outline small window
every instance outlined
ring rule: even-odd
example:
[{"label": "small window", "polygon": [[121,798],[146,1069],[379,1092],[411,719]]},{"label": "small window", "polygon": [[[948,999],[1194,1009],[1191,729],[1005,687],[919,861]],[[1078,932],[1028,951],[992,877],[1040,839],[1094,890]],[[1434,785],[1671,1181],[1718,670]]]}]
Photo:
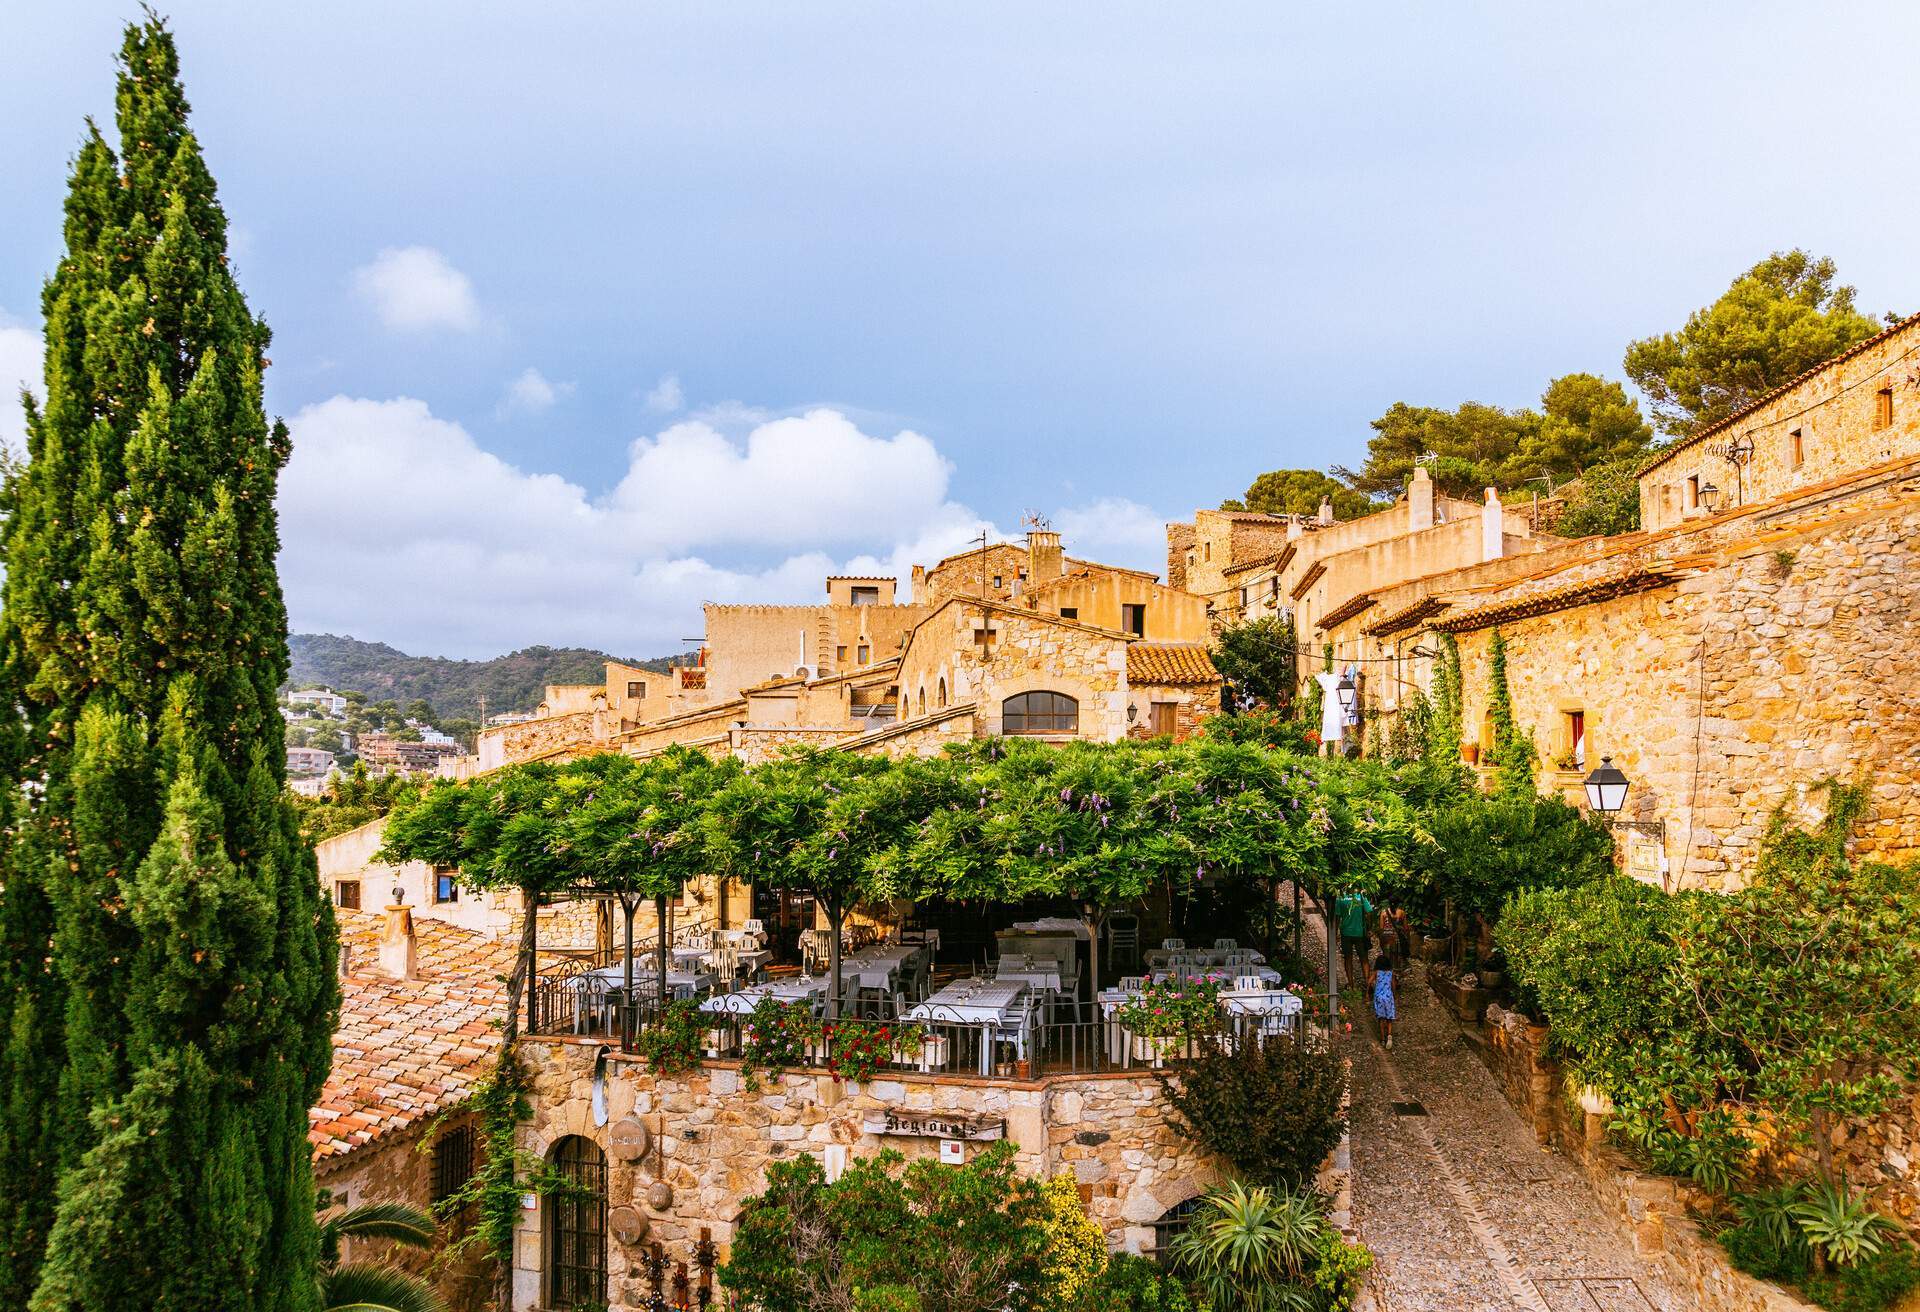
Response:
[{"label": "small window", "polygon": [[1803,464],[1805,455],[1804,442],[1804,431],[1800,428],[1795,428],[1788,434],[1788,453],[1790,466],[1797,469]]},{"label": "small window", "polygon": [[991,584],[994,589],[1000,589],[1003,585],[1003,576],[997,574],[992,577]]},{"label": "small window", "polygon": [[361,906],[361,884],[359,880],[341,880],[336,882],[336,907],[349,910],[359,910]]},{"label": "small window", "polygon": [[1209,562],[1211,558],[1211,542],[1203,543],[1203,558]]},{"label": "small window", "polygon": [[1150,709],[1149,726],[1152,736],[1170,736],[1175,733],[1177,704],[1172,702],[1153,702]]},{"label": "small window", "polygon": [[1123,629],[1137,636],[1145,637],[1146,617],[1146,607],[1142,604],[1123,604],[1121,608]]},{"label": "small window", "polygon": [[1586,727],[1584,711],[1574,710],[1563,712],[1563,732],[1567,747],[1566,759],[1575,770],[1584,768],[1586,760]]},{"label": "small window", "polygon": [[838,644],[835,648],[835,662],[837,666],[842,666],[846,663],[848,650],[847,646]]},{"label": "small window", "polygon": [[1040,735],[1073,734],[1078,732],[1078,705],[1075,699],[1064,694],[1048,691],[1035,691],[1006,698],[1002,707],[1002,733],[1010,735]]},{"label": "small window", "polygon": [[1280,580],[1277,574],[1270,581],[1269,596],[1273,598],[1277,598],[1280,591]]},{"label": "small window", "polygon": [[1873,427],[1876,431],[1891,427],[1894,416],[1894,400],[1892,384],[1888,383],[1880,388],[1875,395],[1875,406]]},{"label": "small window", "polygon": [[876,605],[879,601],[879,588],[875,586],[856,586],[851,589],[851,597],[853,605]]},{"label": "small window", "polygon": [[863,665],[869,662],[870,648],[868,644],[863,643],[858,645],[857,650],[857,663]]},{"label": "small window", "polygon": [[917,698],[918,714],[924,716],[927,710],[926,693],[924,687],[918,690]]},{"label": "small window", "polygon": [[629,681],[627,685],[627,699],[632,700],[644,699],[646,695],[646,685],[640,681]]},{"label": "small window", "polygon": [[472,1124],[460,1124],[445,1131],[435,1143],[432,1152],[432,1202],[437,1205],[459,1193],[474,1174],[475,1134]]},{"label": "small window", "polygon": [[458,901],[458,885],[456,879],[456,871],[452,869],[435,870],[434,881],[434,902],[440,905]]},{"label": "small window", "polygon": [[1059,611],[1061,618],[1078,621],[1078,607],[1062,607]]},{"label": "small window", "polygon": [[937,689],[937,708],[944,709],[948,704],[948,694],[946,681],[943,676],[938,680]]},{"label": "small window", "polygon": [[1698,509],[1701,504],[1701,480],[1699,475],[1693,475],[1688,477],[1686,484],[1686,509]]},{"label": "small window", "polygon": [[1240,589],[1239,596],[1239,601],[1242,608],[1246,607],[1250,601],[1250,589],[1244,586]]}]

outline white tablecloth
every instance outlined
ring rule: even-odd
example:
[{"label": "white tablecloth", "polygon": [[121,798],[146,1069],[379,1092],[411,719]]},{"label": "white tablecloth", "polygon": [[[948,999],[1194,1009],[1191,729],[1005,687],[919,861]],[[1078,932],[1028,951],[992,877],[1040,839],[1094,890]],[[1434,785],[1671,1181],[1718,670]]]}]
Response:
[{"label": "white tablecloth", "polygon": [[955,1025],[980,1026],[980,1074],[990,1075],[996,1041],[1003,1039],[1014,1043],[1018,1055],[1027,1055],[1030,1037],[1028,985],[1009,981],[969,979],[955,981],[904,1013],[909,1020]]},{"label": "white tablecloth", "polygon": [[749,1015],[764,999],[773,998],[783,1003],[816,1002],[824,997],[826,984],[823,978],[783,980],[767,984],[751,986],[732,993],[719,994],[706,999],[701,1005],[701,1011],[716,1014]]},{"label": "white tablecloth", "polygon": [[[1227,968],[1223,967],[1199,968],[1204,974],[1223,986],[1231,986],[1241,977],[1258,977],[1266,988],[1279,988],[1289,982],[1278,972],[1269,967],[1262,966]],[[1180,978],[1193,978],[1189,967],[1187,975],[1169,968],[1151,971],[1150,978],[1157,984]]]},{"label": "white tablecloth", "polygon": [[911,974],[923,949],[917,945],[888,945],[863,948],[843,956],[841,962],[841,977],[843,985],[891,992],[896,990],[903,974]]},{"label": "white tablecloth", "polygon": [[1090,936],[1085,922],[1077,919],[1064,917],[1045,917],[1031,921],[1014,923],[1012,929],[1019,932],[1041,934],[1068,934],[1082,941],[1089,941]]},{"label": "white tablecloth", "polygon": [[1057,962],[1043,959],[1035,961],[1012,960],[1002,957],[995,970],[995,979],[1003,981],[1024,983],[1037,991],[1061,992],[1063,987],[1062,973]]},{"label": "white tablecloth", "polygon": [[1261,953],[1248,949],[1217,949],[1207,948],[1178,950],[1150,949],[1142,955],[1148,969],[1159,969],[1167,967],[1176,955],[1207,968],[1224,968],[1229,954],[1235,955],[1240,961],[1259,965],[1266,961]]}]

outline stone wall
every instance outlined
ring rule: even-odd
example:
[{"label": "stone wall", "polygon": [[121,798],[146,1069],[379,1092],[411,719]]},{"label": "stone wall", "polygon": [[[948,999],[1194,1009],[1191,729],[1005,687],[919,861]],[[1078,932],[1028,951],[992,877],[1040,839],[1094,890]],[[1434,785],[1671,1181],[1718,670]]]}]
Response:
[{"label": "stone wall", "polygon": [[[893,1147],[911,1158],[937,1156],[938,1139],[870,1134],[865,1124],[888,1110],[959,1113],[1003,1120],[1022,1172],[1038,1176],[1072,1173],[1091,1214],[1114,1247],[1138,1251],[1152,1243],[1151,1222],[1175,1205],[1202,1192],[1219,1177],[1219,1163],[1197,1151],[1168,1123],[1157,1082],[1144,1074],[1049,1078],[1030,1082],[993,1081],[948,1075],[894,1074],[862,1084],[836,1082],[825,1075],[789,1074],[754,1094],[746,1091],[736,1062],[712,1062],[685,1076],[655,1078],[641,1062],[604,1054],[605,1120],[593,1111],[595,1068],[603,1050],[588,1042],[531,1041],[522,1048],[533,1080],[534,1116],[523,1131],[523,1147],[544,1156],[566,1135],[583,1135],[608,1151],[610,1207],[635,1206],[646,1219],[645,1244],[662,1243],[670,1260],[683,1259],[704,1230],[725,1250],[743,1202],[763,1190],[769,1165],[802,1152],[823,1156],[829,1148],[860,1156]],[[516,1250],[516,1307],[533,1307],[541,1286],[542,1213],[526,1211]],[[618,1306],[639,1284],[632,1265],[643,1249],[609,1240],[610,1301]],[[615,1146],[613,1127],[635,1119],[645,1126],[650,1143],[638,1160],[624,1160]],[[1343,1162],[1331,1162],[1320,1184],[1334,1195],[1337,1212],[1347,1206]],[[648,1193],[660,1182],[671,1198],[654,1207]]]},{"label": "stone wall", "polygon": [[[412,1133],[389,1135],[351,1153],[323,1158],[315,1166],[315,1185],[330,1192],[335,1207],[349,1207],[372,1203],[405,1202],[424,1209],[433,1204],[434,1160],[430,1149],[422,1151],[424,1137],[472,1124],[472,1118],[456,1114]],[[477,1254],[432,1273],[433,1253],[387,1242],[350,1238],[342,1244],[342,1258],[347,1261],[383,1261],[420,1274],[433,1274],[433,1282],[451,1312],[478,1312],[487,1305],[492,1286],[492,1264]]]},{"label": "stone wall", "polygon": [[[1855,352],[1842,356],[1795,387],[1724,426],[1676,448],[1640,477],[1642,527],[1653,531],[1710,513],[1705,505],[1690,505],[1686,486],[1690,477],[1719,487],[1721,510],[1758,502],[1892,460],[1920,454],[1920,374],[1911,361],[1920,337],[1920,317],[1915,317]],[[1894,422],[1882,428],[1876,421],[1881,389],[1890,389]],[[1730,441],[1751,445],[1751,455],[1738,467],[1725,456]]]},{"label": "stone wall", "polygon": [[[939,689],[944,680],[950,704],[975,702],[980,733],[997,737],[1004,700],[1017,693],[1044,689],[1068,694],[1079,702],[1078,738],[1114,742],[1126,735],[1125,639],[1116,634],[1012,607],[989,606],[956,601],[945,606],[917,630],[900,669],[902,699],[917,709],[920,691],[925,690],[929,712],[938,709]],[[983,644],[976,639],[976,624],[990,624],[993,637]]]},{"label": "stone wall", "polygon": [[1485,1023],[1491,1066],[1513,1106],[1532,1127],[1543,1145],[1555,1147],[1581,1165],[1598,1199],[1628,1222],[1637,1254],[1661,1265],[1675,1286],[1691,1292],[1699,1312],[1815,1312],[1813,1305],[1734,1268],[1719,1245],[1702,1231],[1689,1214],[1706,1200],[1684,1182],[1642,1173],[1605,1142],[1604,1118],[1583,1112],[1567,1098],[1561,1069],[1545,1055],[1548,1030],[1496,1005],[1488,1008]]},{"label": "stone wall", "polygon": [[607,737],[606,713],[602,710],[587,710],[483,729],[478,736],[476,751],[482,770],[529,760],[558,749],[577,748]]},{"label": "stone wall", "polygon": [[[1783,518],[1765,535],[1718,544],[1705,572],[1668,587],[1507,623],[1503,628],[1516,723],[1536,736],[1546,786],[1577,787],[1580,770],[1555,775],[1552,758],[1565,747],[1568,712],[1585,715],[1587,766],[1610,754],[1632,781],[1628,811],[1635,818],[1665,822],[1658,848],[1636,834],[1626,844],[1634,875],[1674,887],[1731,888],[1751,869],[1770,816],[1783,804],[1800,821],[1818,818],[1817,782],[1830,777],[1871,783],[1871,804],[1854,845],[1858,856],[1899,861],[1920,852],[1920,557],[1920,481],[1910,477],[1890,500],[1878,493],[1847,514],[1801,521]],[[1460,635],[1468,740],[1486,737],[1488,630]]]}]

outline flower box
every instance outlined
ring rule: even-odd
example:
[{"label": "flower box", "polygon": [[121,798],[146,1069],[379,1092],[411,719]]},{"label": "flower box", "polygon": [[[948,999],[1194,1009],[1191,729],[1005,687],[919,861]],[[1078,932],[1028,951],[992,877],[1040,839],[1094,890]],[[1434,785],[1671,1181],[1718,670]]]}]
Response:
[{"label": "flower box", "polygon": [[923,1072],[928,1072],[947,1069],[951,1062],[951,1040],[945,1035],[928,1035],[923,1039],[916,1061],[918,1069]]},{"label": "flower box", "polygon": [[735,1043],[734,1033],[730,1029],[710,1028],[705,1031],[703,1038],[703,1048],[709,1057],[720,1057],[731,1052]]}]

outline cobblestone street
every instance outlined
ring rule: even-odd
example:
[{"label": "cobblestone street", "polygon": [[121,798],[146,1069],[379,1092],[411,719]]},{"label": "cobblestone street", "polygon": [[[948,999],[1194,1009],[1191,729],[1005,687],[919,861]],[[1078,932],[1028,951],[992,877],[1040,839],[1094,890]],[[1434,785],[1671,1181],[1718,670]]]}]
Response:
[{"label": "cobblestone street", "polygon": [[1466,1037],[1429,990],[1417,965],[1399,991],[1395,1047],[1390,1053],[1366,1036],[1353,1044],[1352,1168],[1355,1224],[1379,1260],[1370,1287],[1381,1312],[1691,1312],[1632,1251],[1626,1233],[1604,1213],[1571,1163],[1538,1147]]}]

